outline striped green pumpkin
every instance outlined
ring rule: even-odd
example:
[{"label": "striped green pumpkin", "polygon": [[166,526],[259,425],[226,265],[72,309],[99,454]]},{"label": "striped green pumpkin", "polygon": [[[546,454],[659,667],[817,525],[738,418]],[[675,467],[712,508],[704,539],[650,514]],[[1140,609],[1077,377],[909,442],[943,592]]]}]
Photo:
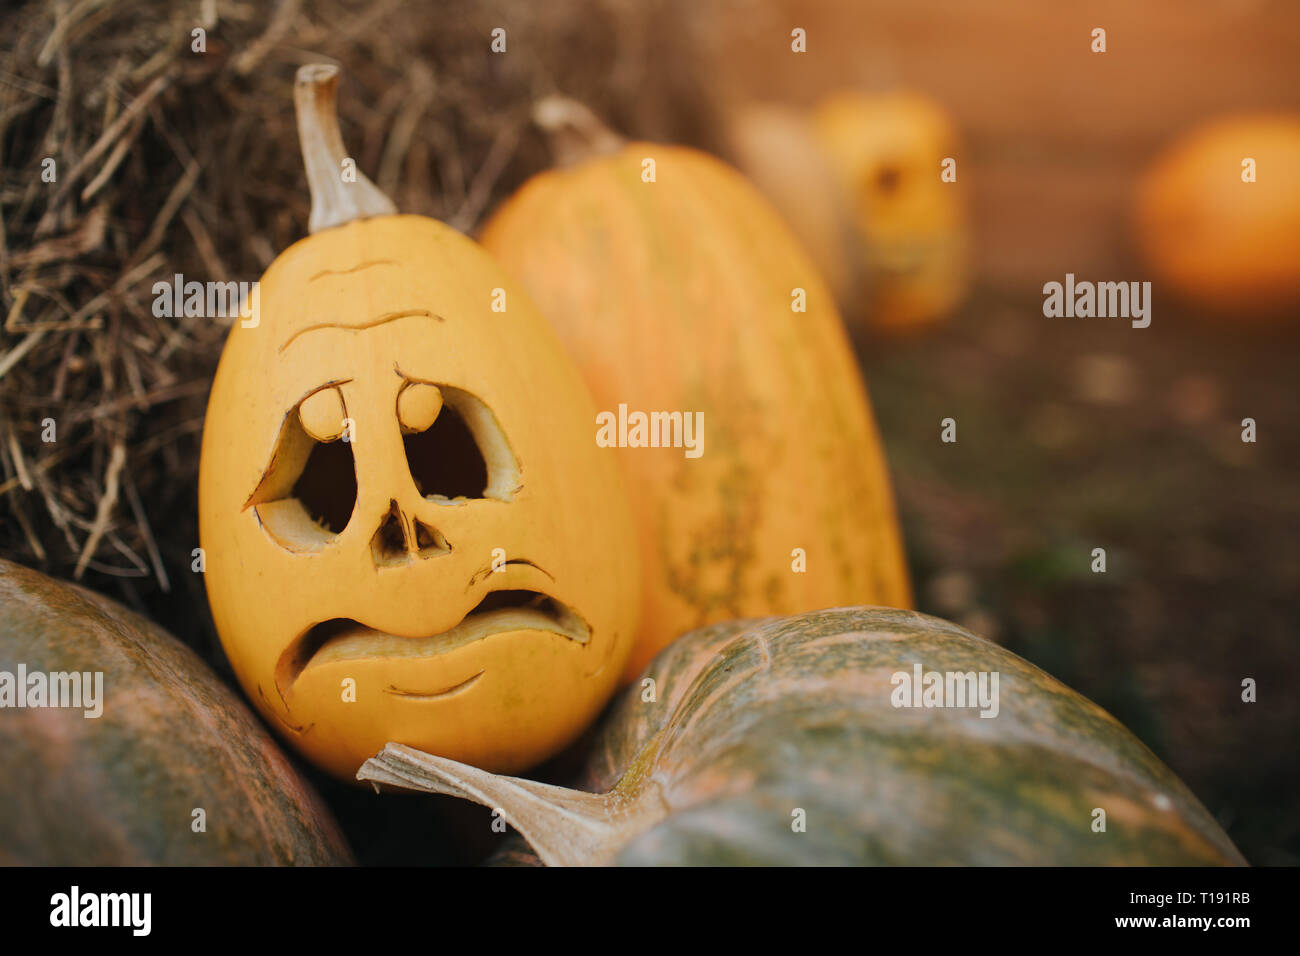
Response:
[{"label": "striped green pumpkin", "polygon": [[[914,612],[880,608],[842,608],[789,617],[726,623],[694,631],[666,648],[612,706],[594,736],[577,791],[492,774],[393,745],[363,767],[360,777],[393,786],[449,793],[498,807],[546,863],[737,864],[1207,865],[1244,863],[1228,837],[1185,785],[1121,724],[1096,705],[1009,651],[949,623]],[[930,672],[998,672],[998,714],[982,718],[976,708],[895,707],[895,673]],[[1096,829],[1099,809],[1105,811],[1105,830]]]}]

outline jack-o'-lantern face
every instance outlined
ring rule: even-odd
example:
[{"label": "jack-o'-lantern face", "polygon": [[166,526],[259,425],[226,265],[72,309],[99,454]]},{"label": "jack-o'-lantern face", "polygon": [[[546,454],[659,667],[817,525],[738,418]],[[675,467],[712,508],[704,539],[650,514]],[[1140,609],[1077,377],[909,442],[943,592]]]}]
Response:
[{"label": "jack-o'-lantern face", "polygon": [[475,244],[441,223],[415,216],[381,216],[336,226],[296,243],[273,263],[260,283],[256,327],[232,329],[210,396],[200,474],[200,528],[211,607],[227,654],[249,697],[290,742],[315,762],[346,778],[390,740],[497,771],[516,771],[547,757],[573,739],[596,714],[618,682],[636,625],[636,577],[632,526],[614,464],[594,443],[594,407],[576,372],[534,308]]},{"label": "jack-o'-lantern face", "polygon": [[920,95],[908,93],[873,95],[840,92],[825,99],[813,113],[814,133],[842,188],[862,247],[873,324],[898,327],[921,324],[941,316],[963,296],[968,280],[968,246],[961,178],[952,179],[957,167],[950,167],[949,182],[942,179],[944,161],[958,159],[957,134],[941,106]]}]

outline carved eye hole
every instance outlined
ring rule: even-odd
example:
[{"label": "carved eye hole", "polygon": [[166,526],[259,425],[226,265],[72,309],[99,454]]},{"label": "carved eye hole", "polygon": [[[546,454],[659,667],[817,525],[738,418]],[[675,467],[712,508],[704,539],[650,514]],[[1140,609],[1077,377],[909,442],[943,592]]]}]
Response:
[{"label": "carved eye hole", "polygon": [[355,463],[351,442],[343,440],[348,421],[342,394],[338,387],[330,386],[307,395],[286,417],[266,472],[245,507],[254,506],[265,530],[283,547],[292,551],[317,551],[329,543],[347,526],[356,502],[357,489]]},{"label": "carved eye hole", "polygon": [[409,470],[420,494],[430,500],[445,502],[455,499],[493,498],[508,500],[519,485],[519,472],[517,462],[494,415],[478,398],[461,389],[422,382],[409,382],[398,395],[397,414],[401,426]]},{"label": "carved eye hole", "polygon": [[891,196],[897,192],[903,184],[904,172],[900,165],[896,163],[887,163],[875,172],[872,182],[874,190],[879,194],[886,197]]}]

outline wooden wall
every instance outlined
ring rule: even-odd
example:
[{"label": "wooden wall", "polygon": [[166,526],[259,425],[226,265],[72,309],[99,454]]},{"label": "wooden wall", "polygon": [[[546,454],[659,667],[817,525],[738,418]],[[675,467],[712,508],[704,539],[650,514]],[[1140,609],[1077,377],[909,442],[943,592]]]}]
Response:
[{"label": "wooden wall", "polygon": [[[722,3],[709,30],[726,98],[805,102],[838,85],[877,89],[904,86],[930,93],[950,109],[966,136],[967,154],[960,166],[970,185],[981,274],[987,283],[1020,287],[1068,272],[1138,279],[1129,249],[1126,214],[1133,181],[1162,144],[1197,120],[1242,109],[1300,109],[1300,2],[1289,0],[865,0],[777,0],[771,3]],[[790,54],[790,27],[808,30],[808,53]],[[1107,29],[1107,53],[1092,54],[1090,32],[1097,26]]]}]

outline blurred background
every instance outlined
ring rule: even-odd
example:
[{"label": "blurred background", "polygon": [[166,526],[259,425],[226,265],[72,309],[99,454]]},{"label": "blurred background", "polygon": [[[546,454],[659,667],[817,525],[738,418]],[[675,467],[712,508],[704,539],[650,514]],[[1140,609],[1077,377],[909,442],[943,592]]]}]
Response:
[{"label": "blurred background", "polygon": [[[151,284],[174,273],[249,282],[306,230],[308,200],[293,120],[291,86],[295,67],[322,57],[340,61],[343,134],[364,170],[406,211],[436,216],[467,232],[552,156],[529,113],[540,96],[567,93],[627,136],[697,145],[745,166],[755,161],[734,134],[746,110],[769,107],[798,126],[832,93],[917,94],[947,117],[942,147],[958,159],[960,214],[916,212],[969,253],[959,296],[925,319],[885,328],[876,318],[888,276],[877,267],[838,287],[891,463],[919,609],[955,620],[1021,654],[1114,713],[1186,781],[1254,864],[1300,863],[1300,694],[1300,506],[1295,396],[1300,309],[1217,311],[1156,281],[1152,326],[1138,331],[1121,319],[1045,319],[1042,286],[1072,273],[1085,280],[1153,279],[1136,212],[1143,177],[1170,143],[1206,120],[1261,111],[1300,112],[1300,6],[1286,0],[1101,0],[1079,10],[1027,0],[967,4],[958,0],[467,2],[68,2],[9,3],[0,17],[0,555],[98,589],[162,622],[229,678],[190,553],[197,544],[195,486],[205,396],[227,328],[213,320],[153,318]],[[362,862],[470,862],[485,853],[473,808],[449,802],[437,817],[424,799],[378,799],[312,775],[340,816]],[[111,516],[95,517],[108,460],[119,445],[126,455],[123,495]],[[820,177],[790,187],[804,197],[836,177],[832,160]],[[38,436],[44,416],[59,421],[59,442],[45,446]],[[909,139],[907,113],[886,131],[889,144]],[[897,192],[900,159],[872,182]],[[957,419],[958,443],[939,442],[939,421]],[[1258,680],[1258,703],[1240,701],[1244,677]],[[41,181],[43,159],[57,157],[59,182]],[[490,52],[491,30],[506,28],[507,52]],[[1094,547],[1107,549],[1107,573],[1090,571]],[[838,252],[850,260],[872,242],[860,236]],[[1258,422],[1258,442],[1240,441],[1244,417]],[[806,53],[792,52],[792,29],[806,30]],[[1096,27],[1106,29],[1106,52],[1091,51]],[[1300,263],[1298,230],[1283,257]]]}]

